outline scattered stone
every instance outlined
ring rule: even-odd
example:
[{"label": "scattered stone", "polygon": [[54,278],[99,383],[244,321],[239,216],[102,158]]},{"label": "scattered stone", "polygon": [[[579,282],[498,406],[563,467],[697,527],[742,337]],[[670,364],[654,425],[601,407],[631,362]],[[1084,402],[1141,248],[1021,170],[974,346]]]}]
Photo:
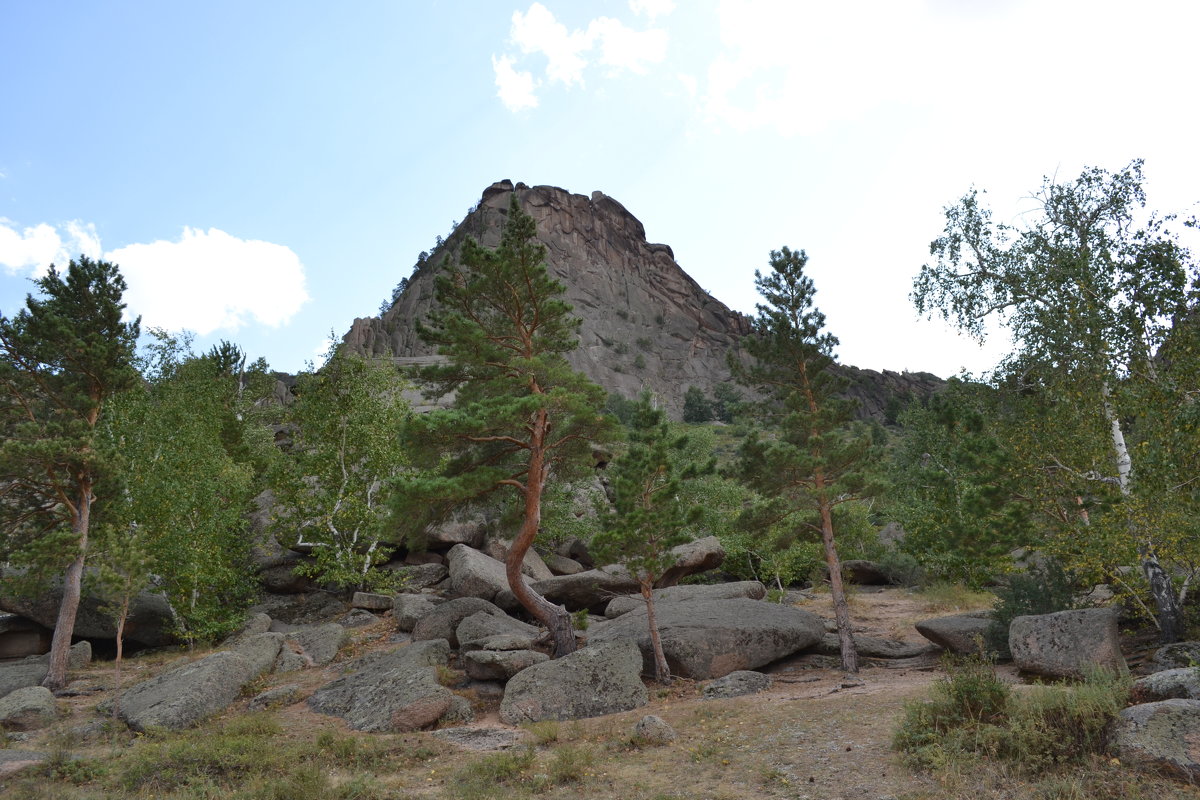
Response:
[{"label": "scattered stone", "polygon": [[929,619],[916,623],[916,630],[929,641],[951,652],[959,654],[978,654],[986,637],[988,629],[992,622],[991,611],[979,611],[945,616]]},{"label": "scattered stone", "polygon": [[1169,669],[1183,667],[1200,666],[1200,641],[1186,641],[1169,644],[1160,648],[1155,652],[1152,661],[1159,669]]},{"label": "scattered stone", "polygon": [[393,600],[393,616],[400,631],[411,632],[419,620],[431,612],[438,603],[431,596],[423,594],[399,594]]},{"label": "scattered stone", "polygon": [[[760,600],[766,597],[766,587],[760,581],[742,581],[707,585],[687,585],[673,586],[654,590],[653,595],[656,603],[667,601],[678,602],[692,602],[702,600],[732,599],[743,598]],[[644,608],[645,602],[640,593],[613,598],[605,609],[604,616],[611,619],[640,608]]]},{"label": "scattered stone", "polygon": [[299,684],[286,684],[260,693],[250,700],[248,708],[251,711],[263,711],[293,704],[301,698],[302,690]]},{"label": "scattered stone", "polygon": [[665,571],[655,583],[656,588],[672,587],[685,577],[714,569],[722,564],[726,554],[717,536],[709,536],[674,547],[671,551],[676,563]]},{"label": "scattered stone", "polygon": [[[817,644],[823,637],[822,620],[809,612],[793,607],[746,599],[656,603],[656,615],[664,654],[672,675],[697,679],[718,678],[736,670],[753,669]],[[646,618],[646,611],[643,607],[608,622],[589,638],[592,643],[631,640],[636,642],[644,655],[644,672],[653,675],[653,656]]]},{"label": "scattered stone", "polygon": [[463,653],[472,650],[513,650],[530,649],[542,631],[538,628],[505,615],[501,617],[486,611],[481,611],[472,614],[461,621],[454,632]]},{"label": "scattered stone", "polygon": [[286,673],[315,666],[313,660],[305,654],[299,643],[293,640],[285,639],[273,668],[274,673]]},{"label": "scattered stone", "polygon": [[638,742],[648,745],[664,745],[676,740],[677,735],[673,727],[660,717],[653,715],[645,715],[633,727],[633,736]]},{"label": "scattered stone", "polygon": [[1012,620],[1009,630],[1009,647],[1015,664],[1020,670],[1058,677],[1082,678],[1089,669],[1100,667],[1122,674],[1129,672],[1119,646],[1117,612],[1113,609],[1083,609],[1040,615],[1019,616]]},{"label": "scattered stone", "polygon": [[632,641],[615,641],[602,644],[593,644],[561,658],[537,664],[517,674],[508,682],[500,709],[501,721],[513,725],[529,721],[574,719],[598,716],[637,708],[648,703],[647,691],[640,677],[642,658],[637,646]]},{"label": "scattered stone", "polygon": [[[339,620],[339,624],[345,628],[352,628],[365,627],[373,624],[379,620],[377,616],[369,611],[361,608],[354,608],[345,615]],[[388,598],[390,603],[391,598]]]},{"label": "scattered stone", "polygon": [[719,699],[759,693],[769,688],[772,681],[770,677],[760,672],[744,670],[739,670],[730,673],[709,683],[702,691],[702,698],[707,699]]},{"label": "scattered stone", "polygon": [[473,597],[462,597],[442,603],[418,621],[412,631],[414,641],[441,639],[447,640],[452,648],[458,648],[459,644],[456,633],[457,626],[465,619],[479,611],[501,617],[506,616],[502,610],[486,600]]},{"label": "scattered stone", "polygon": [[370,611],[386,611],[392,607],[393,598],[387,595],[363,592],[354,592],[351,602],[352,608],[359,609],[364,609]]},{"label": "scattered stone", "polygon": [[46,727],[56,719],[58,714],[53,693],[47,688],[40,686],[30,686],[21,688],[0,697],[0,727],[20,731],[34,730]]},{"label": "scattered stone", "polygon": [[433,731],[432,736],[468,750],[486,752],[511,749],[522,743],[528,737],[527,733],[519,729],[492,727],[485,728],[479,727],[471,728],[457,727]]},{"label": "scattered stone", "polygon": [[1192,782],[1200,780],[1200,700],[1170,699],[1163,701],[1133,706],[1120,711],[1112,733],[1112,747],[1117,756],[1124,762],[1139,766],[1166,770]]},{"label": "scattered stone", "polygon": [[448,664],[450,648],[444,639],[417,642],[355,662],[359,669],[318,689],[306,702],[314,712],[342,717],[352,729],[367,731],[403,731],[420,729],[434,724],[451,710],[452,693],[438,683],[435,667]]},{"label": "scattered stone", "polygon": [[456,694],[452,694],[449,707],[436,722],[443,726],[468,724],[475,721],[475,715],[473,707],[468,699]]},{"label": "scattered stone", "polygon": [[254,667],[244,655],[230,651],[219,651],[135,685],[125,691],[120,700],[118,716],[136,731],[142,732],[154,728],[177,730],[188,727],[225,708],[237,699],[243,686],[255,677]]},{"label": "scattered stone", "polygon": [[476,650],[463,654],[461,661],[468,676],[475,680],[484,681],[507,681],[526,668],[550,660],[546,654],[530,650]]},{"label": "scattered stone", "polygon": [[1158,672],[1139,679],[1132,686],[1132,696],[1142,702],[1147,702],[1171,699],[1183,699],[1200,700],[1200,667],[1182,667]]}]

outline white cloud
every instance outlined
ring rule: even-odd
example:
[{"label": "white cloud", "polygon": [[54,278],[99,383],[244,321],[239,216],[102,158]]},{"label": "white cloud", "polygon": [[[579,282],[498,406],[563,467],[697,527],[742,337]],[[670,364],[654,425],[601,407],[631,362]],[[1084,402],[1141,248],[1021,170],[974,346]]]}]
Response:
[{"label": "white cloud", "polygon": [[[584,73],[593,61],[609,68],[611,74],[628,71],[644,75],[649,65],[664,62],[669,41],[667,31],[658,29],[634,30],[615,18],[601,17],[591,20],[584,29],[569,30],[543,4],[534,2],[526,12],[514,11],[510,33],[511,42],[525,57],[539,54],[545,57],[544,75],[546,82],[570,87],[584,84]],[[510,54],[491,58],[499,97],[510,110],[516,111],[537,106],[535,91],[542,83],[530,72],[516,69],[517,59]],[[661,0],[633,0],[631,8],[650,17],[668,13],[674,4]]]},{"label": "white cloud", "polygon": [[547,57],[546,75],[549,80],[563,83],[568,86],[582,82],[582,73],[588,62],[579,54],[591,46],[586,33],[581,31],[569,32],[544,5],[534,2],[525,14],[515,11],[512,18],[511,39],[526,54],[540,52]]},{"label": "white cloud", "polygon": [[518,71],[513,68],[514,59],[508,55],[497,58],[493,56],[492,61],[499,98],[509,110],[514,112],[538,106],[538,100],[534,93],[535,82],[531,73],[527,71]]},{"label": "white cloud", "polygon": [[74,256],[81,254],[94,258],[100,254],[100,244],[94,226],[76,221],[69,222],[59,228],[46,223],[42,223],[21,229],[11,220],[0,218],[0,263],[10,275],[25,273],[36,276],[43,275],[52,263],[64,268]]},{"label": "white cloud", "polygon": [[674,0],[629,0],[629,8],[637,15],[643,15],[652,21],[658,17],[670,14],[675,8],[675,4]]},{"label": "white cloud", "polygon": [[144,324],[173,330],[188,329],[204,335],[219,329],[234,330],[251,321],[274,327],[285,324],[309,298],[305,285],[305,270],[299,258],[289,247],[262,241],[240,239],[215,228],[207,231],[185,227],[179,241],[129,245],[106,253],[105,258],[119,265],[129,287],[125,297],[131,312],[142,316]]}]

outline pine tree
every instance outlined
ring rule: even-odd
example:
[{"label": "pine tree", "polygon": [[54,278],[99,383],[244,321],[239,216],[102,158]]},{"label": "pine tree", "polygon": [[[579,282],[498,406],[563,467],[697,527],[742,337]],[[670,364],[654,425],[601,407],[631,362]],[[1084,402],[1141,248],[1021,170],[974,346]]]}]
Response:
[{"label": "pine tree", "polygon": [[447,509],[504,488],[515,490],[521,510],[521,526],[506,559],[507,580],[517,600],[551,632],[556,656],[566,655],[577,647],[569,614],[532,590],[523,579],[520,567],[539,530],[543,492],[552,469],[560,473],[589,460],[591,443],[609,435],[613,419],[602,413],[604,391],[570,368],[564,356],[576,347],[579,323],[562,297],[564,287],[546,273],[545,247],[537,242],[535,221],[520,209],[514,195],[498,249],[488,250],[468,238],[457,263],[437,277],[437,306],[417,332],[449,359],[449,364],[426,368],[421,376],[436,396],[456,391],[455,408],[413,417],[409,441],[431,471],[407,476],[397,494],[398,518],[413,517],[417,509]]},{"label": "pine tree", "polygon": [[739,450],[736,473],[766,500],[748,515],[783,532],[786,542],[801,537],[807,529],[821,535],[840,641],[842,666],[848,672],[857,672],[857,658],[835,540],[834,510],[840,504],[861,498],[869,487],[862,467],[873,454],[871,436],[859,426],[852,425],[853,405],[837,395],[842,383],[832,370],[837,339],[824,329],[824,315],[813,307],[814,286],[804,273],[807,254],[785,248],[771,253],[769,274],[754,273],[756,286],[766,302],[758,305],[753,334],[742,342],[754,362],[748,367],[731,358],[734,375],[764,400],[758,404],[759,418],[772,424],[768,429],[752,432]]},{"label": "pine tree", "polygon": [[665,684],[672,680],[662,647],[656,620],[653,591],[655,583],[677,560],[671,549],[692,540],[690,528],[703,513],[699,505],[687,505],[680,497],[684,481],[712,470],[712,461],[705,465],[677,463],[688,442],[686,437],[672,436],[664,411],[653,406],[649,394],[643,393],[634,409],[630,425],[629,448],[609,466],[613,498],[613,512],[605,518],[603,530],[595,534],[590,546],[591,554],[601,562],[623,562],[638,581],[641,595],[647,606],[648,627],[654,655],[656,680]]},{"label": "pine tree", "polygon": [[132,359],[140,321],[122,322],[124,282],[115,264],[80,256],[61,274],[52,266],[47,274],[35,281],[43,297],[27,296],[26,307],[10,318],[0,316],[0,458],[0,530],[5,534],[5,560],[63,570],[63,594],[51,646],[49,671],[43,685],[55,690],[65,685],[68,652],[75,623],[88,548],[93,505],[99,484],[106,479],[107,460],[96,442],[97,425],[109,399],[137,381]]}]

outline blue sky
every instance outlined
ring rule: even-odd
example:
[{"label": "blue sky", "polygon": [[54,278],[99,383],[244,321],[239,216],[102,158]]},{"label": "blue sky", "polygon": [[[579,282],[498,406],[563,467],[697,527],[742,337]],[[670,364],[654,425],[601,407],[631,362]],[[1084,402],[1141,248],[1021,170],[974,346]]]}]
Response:
[{"label": "blue sky", "polygon": [[357,316],[374,315],[392,287],[495,179],[557,185],[579,194],[600,190],[622,202],[704,287],[734,309],[754,311],[753,274],[781,244],[807,250],[821,308],[845,362],[865,367],[933,371],[986,370],[1005,347],[1001,337],[982,350],[936,323],[918,320],[906,296],[942,225],[942,209],[974,185],[987,189],[998,219],[1018,224],[1044,174],[1069,179],[1087,165],[1116,169],[1144,157],[1152,206],[1194,215],[1200,195],[1200,161],[1196,149],[1194,33],[1200,28],[1200,7],[1186,2],[754,2],[643,0],[592,2],[73,2],[0,0],[0,311],[16,312],[38,271],[81,252],[117,261],[129,281],[128,304],[147,324],[198,331],[201,348],[228,337],[279,369],[296,371]]}]

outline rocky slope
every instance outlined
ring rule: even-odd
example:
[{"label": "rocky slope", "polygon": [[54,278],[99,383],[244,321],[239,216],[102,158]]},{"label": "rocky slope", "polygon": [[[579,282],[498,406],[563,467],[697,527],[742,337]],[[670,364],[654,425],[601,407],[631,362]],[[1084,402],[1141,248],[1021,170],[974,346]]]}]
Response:
[{"label": "rocky slope", "polygon": [[[490,248],[497,245],[513,191],[526,212],[536,219],[539,239],[546,245],[548,271],[565,284],[567,297],[582,320],[579,349],[569,356],[573,366],[610,391],[631,398],[645,388],[660,396],[673,416],[680,416],[685,389],[695,384],[710,396],[714,387],[731,379],[727,356],[740,354],[739,339],[750,332],[750,320],[709,295],[679,266],[669,245],[648,243],[643,225],[617,201],[597,191],[589,197],[549,186],[530,186],[505,180],[486,188],[478,205],[411,277],[405,290],[380,317],[357,319],[343,339],[354,350],[375,357],[413,358],[432,355],[431,349],[417,338],[415,325],[434,301],[434,275],[447,258],[453,258],[468,235]],[[850,394],[862,401],[863,415],[883,420],[902,402],[892,398],[928,394],[942,383],[932,375],[848,369],[851,380]]]}]

